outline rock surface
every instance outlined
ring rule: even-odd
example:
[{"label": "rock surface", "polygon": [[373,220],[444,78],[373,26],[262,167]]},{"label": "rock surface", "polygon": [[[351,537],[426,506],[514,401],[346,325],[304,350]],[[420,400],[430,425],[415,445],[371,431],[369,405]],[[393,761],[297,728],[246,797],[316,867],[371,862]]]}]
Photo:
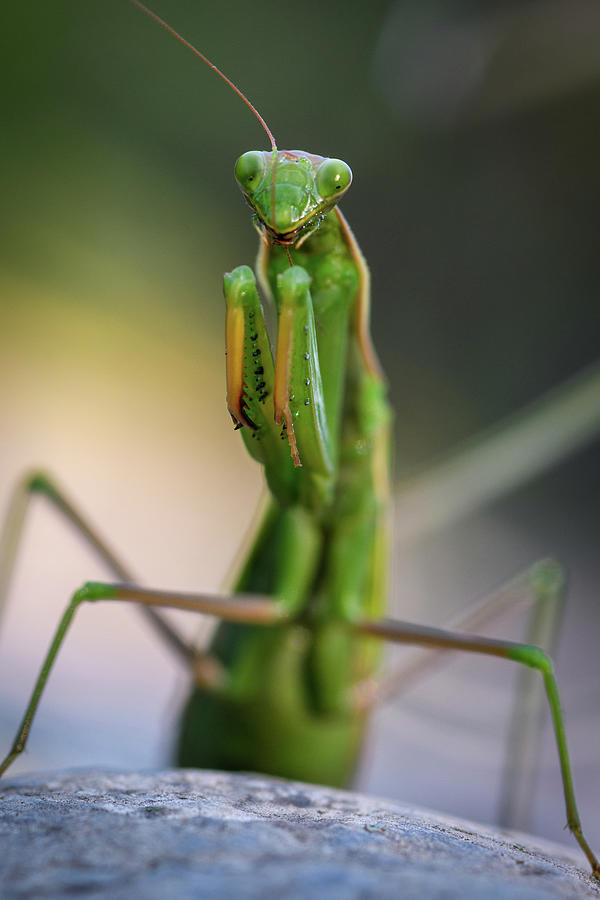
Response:
[{"label": "rock surface", "polygon": [[88,771],[8,780],[0,785],[0,897],[5,898],[72,897],[157,900],[165,898],[285,898],[289,900],[398,898],[522,900],[600,898],[600,888],[584,869],[586,860],[574,851],[526,838],[479,830],[474,825],[357,794],[261,776],[185,770],[145,774],[111,774]]}]

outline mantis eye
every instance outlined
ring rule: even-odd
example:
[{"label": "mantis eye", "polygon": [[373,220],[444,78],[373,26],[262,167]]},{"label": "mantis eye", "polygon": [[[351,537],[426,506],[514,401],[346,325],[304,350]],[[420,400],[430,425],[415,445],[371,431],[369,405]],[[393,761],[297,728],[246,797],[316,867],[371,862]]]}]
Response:
[{"label": "mantis eye", "polygon": [[263,179],[265,168],[265,162],[263,153],[259,151],[248,151],[239,157],[235,165],[234,173],[237,181],[243,190],[247,192],[252,192],[259,186]]},{"label": "mantis eye", "polygon": [[347,189],[351,183],[352,179],[352,172],[349,166],[344,162],[338,159],[331,158],[324,161],[317,172],[316,181],[316,187],[320,195],[323,199],[327,199],[341,193]]}]

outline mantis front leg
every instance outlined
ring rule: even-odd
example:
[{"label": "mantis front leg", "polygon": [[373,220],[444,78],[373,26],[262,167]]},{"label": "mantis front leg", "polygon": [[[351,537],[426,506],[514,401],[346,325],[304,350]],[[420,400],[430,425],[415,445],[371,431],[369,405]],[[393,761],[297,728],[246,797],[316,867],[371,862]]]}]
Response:
[{"label": "mantis front leg", "polygon": [[226,334],[227,346],[227,386],[228,408],[237,427],[244,426],[243,437],[250,454],[264,465],[267,481],[275,498],[284,505],[298,502],[310,508],[325,507],[331,502],[334,485],[335,467],[332,451],[331,430],[326,410],[310,286],[311,278],[304,268],[296,265],[277,277],[278,333],[276,359],[274,364],[261,304],[258,296],[254,275],[248,266],[240,266],[224,278],[224,290],[227,306]]}]

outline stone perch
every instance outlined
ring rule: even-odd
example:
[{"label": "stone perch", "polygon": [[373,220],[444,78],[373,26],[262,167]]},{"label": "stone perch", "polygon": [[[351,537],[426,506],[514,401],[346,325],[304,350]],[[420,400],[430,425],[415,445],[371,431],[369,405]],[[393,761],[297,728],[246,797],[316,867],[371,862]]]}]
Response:
[{"label": "stone perch", "polygon": [[47,776],[29,776],[0,782],[0,896],[5,900],[72,897],[148,900],[215,898],[284,898],[288,900],[379,900],[396,897],[405,900],[538,900],[600,898],[600,888],[584,870],[585,860],[574,851],[518,835],[509,835],[359,794],[254,775],[185,770],[145,774],[111,774],[87,771]]}]

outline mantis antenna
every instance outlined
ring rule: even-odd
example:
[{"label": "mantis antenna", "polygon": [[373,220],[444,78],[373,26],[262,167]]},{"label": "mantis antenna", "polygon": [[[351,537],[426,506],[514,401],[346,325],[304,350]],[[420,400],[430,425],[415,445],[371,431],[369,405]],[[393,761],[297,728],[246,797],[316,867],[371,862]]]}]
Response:
[{"label": "mantis antenna", "polygon": [[165,29],[195,54],[215,72],[247,105],[259,121],[266,133],[270,141],[274,153],[278,152],[275,139],[267,124],[258,111],[239,88],[212,62],[165,21],[138,0],[131,0],[132,3]]}]

